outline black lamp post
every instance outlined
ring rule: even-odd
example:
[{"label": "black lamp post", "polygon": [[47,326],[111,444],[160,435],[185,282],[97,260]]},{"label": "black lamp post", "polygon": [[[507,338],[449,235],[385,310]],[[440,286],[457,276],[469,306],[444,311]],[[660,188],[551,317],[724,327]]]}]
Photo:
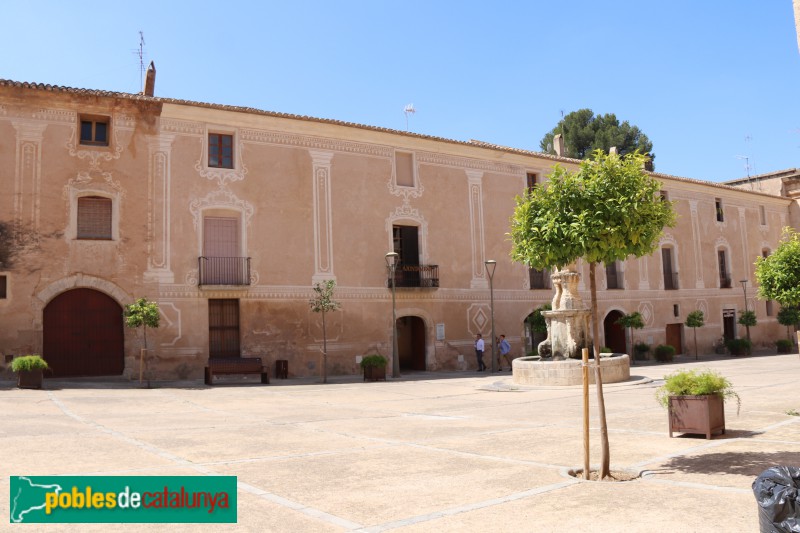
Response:
[{"label": "black lamp post", "polygon": [[397,330],[396,319],[396,297],[395,276],[399,254],[395,252],[390,252],[385,255],[386,264],[390,273],[390,278],[392,294],[392,324],[393,328],[392,351],[392,378],[400,378],[400,368],[398,356]]},{"label": "black lamp post", "polygon": [[496,266],[496,260],[486,260],[484,263],[489,278],[491,310],[491,336],[492,356],[491,369],[492,373],[496,372],[496,345],[495,328],[494,311],[493,288],[493,277]]}]

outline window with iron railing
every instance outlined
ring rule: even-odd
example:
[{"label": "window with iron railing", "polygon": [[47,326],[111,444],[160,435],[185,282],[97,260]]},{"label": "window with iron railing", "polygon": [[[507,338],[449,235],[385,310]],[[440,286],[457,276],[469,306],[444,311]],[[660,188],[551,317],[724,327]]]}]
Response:
[{"label": "window with iron railing", "polygon": [[199,280],[198,285],[250,285],[250,257],[198,257]]},{"label": "window with iron railing", "polygon": [[[438,265],[401,265],[396,266],[394,283],[396,288],[439,288],[439,278]],[[391,277],[387,280],[387,286],[390,287],[392,282]]]}]

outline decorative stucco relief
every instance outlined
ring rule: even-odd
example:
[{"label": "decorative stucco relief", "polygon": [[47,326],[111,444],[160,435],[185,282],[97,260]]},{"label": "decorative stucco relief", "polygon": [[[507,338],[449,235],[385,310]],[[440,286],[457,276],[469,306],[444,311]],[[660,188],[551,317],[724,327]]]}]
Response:
[{"label": "decorative stucco relief", "polygon": [[104,149],[92,149],[87,146],[77,144],[77,124],[72,125],[70,137],[65,145],[70,156],[76,157],[81,160],[88,159],[89,163],[90,171],[100,171],[100,162],[104,161],[108,162],[119,158],[123,150],[119,137],[118,128],[115,121],[112,120],[112,124],[113,148]]},{"label": "decorative stucco relief", "polygon": [[652,327],[653,323],[654,315],[653,310],[652,303],[648,301],[640,302],[638,307],[638,311],[641,315],[644,323],[646,327]]},{"label": "decorative stucco relief", "polygon": [[316,283],[331,279],[335,280],[333,265],[333,239],[331,193],[331,161],[333,157],[333,152],[311,150],[309,154],[312,160],[313,220],[315,271],[312,277],[312,283]]},{"label": "decorative stucco relief", "polygon": [[447,155],[437,153],[418,151],[416,154],[417,162],[425,164],[468,169],[484,172],[488,172],[498,174],[506,174],[524,177],[526,173],[523,167],[515,165]]},{"label": "decorative stucco relief", "polygon": [[235,156],[236,162],[233,169],[219,168],[209,168],[203,162],[206,156],[206,142],[202,143],[202,157],[195,162],[194,168],[200,176],[211,181],[216,181],[221,188],[227,184],[244,180],[248,173],[248,169],[244,164],[242,156],[243,146],[235,150]]},{"label": "decorative stucco relief", "polygon": [[[471,336],[475,336],[479,333],[484,334],[491,325],[491,310],[489,304],[482,303],[471,305],[467,310],[467,328]],[[484,339],[490,350],[491,344],[491,339]]]},{"label": "decorative stucco relief", "polygon": [[201,123],[197,122],[161,118],[159,121],[160,131],[170,133],[174,133],[183,135],[203,137],[205,133],[205,125]]},{"label": "decorative stucco relief", "polygon": [[17,225],[27,224],[37,233],[40,219],[42,139],[48,123],[36,121],[13,119],[12,124],[16,131],[16,159],[14,189],[14,220]]},{"label": "decorative stucco relief", "polygon": [[244,200],[239,199],[235,194],[228,190],[220,188],[210,192],[204,197],[199,199],[195,199],[190,202],[189,209],[193,217],[193,223],[195,231],[199,231],[202,226],[202,211],[211,208],[217,208],[230,209],[241,212],[245,221],[247,226],[249,226],[254,210],[254,206],[250,203]]},{"label": "decorative stucco relief", "polygon": [[693,199],[689,201],[691,216],[691,223],[694,247],[695,281],[695,288],[701,289],[704,288],[704,281],[702,263],[703,252],[702,249],[702,240],[698,211],[698,201]]},{"label": "decorative stucco relief", "polygon": [[281,132],[242,128],[239,133],[242,141],[261,144],[284,145],[296,146],[315,150],[347,152],[390,159],[394,154],[394,149],[386,146],[363,143]]},{"label": "decorative stucco relief", "polygon": [[485,251],[484,230],[482,192],[482,183],[483,171],[467,170],[466,173],[468,180],[468,202],[470,218],[470,230],[472,257],[472,273],[471,288],[488,288],[488,281],[485,274]]},{"label": "decorative stucco relief", "polygon": [[168,342],[162,342],[161,347],[174,346],[182,337],[182,333],[181,310],[172,302],[159,301],[159,314],[163,317],[164,321],[160,330],[164,330],[166,335],[172,335],[172,339]]}]

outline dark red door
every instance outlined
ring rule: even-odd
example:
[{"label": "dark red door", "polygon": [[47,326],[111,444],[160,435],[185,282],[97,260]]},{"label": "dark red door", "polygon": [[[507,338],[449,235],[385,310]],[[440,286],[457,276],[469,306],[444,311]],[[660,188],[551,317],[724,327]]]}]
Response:
[{"label": "dark red door", "polygon": [[124,345],[122,308],[114,299],[96,290],[82,288],[68,291],[57,296],[45,307],[43,315],[43,356],[52,369],[50,376],[57,377],[95,376],[121,375],[124,368]]},{"label": "dark red door", "polygon": [[604,327],[605,343],[605,347],[610,348],[613,352],[620,353],[627,353],[625,328],[616,323],[622,317],[622,313],[616,310],[612,310],[605,318],[603,323]]}]

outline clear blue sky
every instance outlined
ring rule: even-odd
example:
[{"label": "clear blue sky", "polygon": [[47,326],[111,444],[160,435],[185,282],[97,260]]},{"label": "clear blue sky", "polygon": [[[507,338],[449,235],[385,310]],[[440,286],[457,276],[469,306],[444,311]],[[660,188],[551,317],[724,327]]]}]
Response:
[{"label": "clear blue sky", "polygon": [[744,155],[749,157],[751,175],[800,166],[800,63],[791,0],[642,0],[423,1],[270,1],[254,2],[102,1],[2,1],[3,30],[0,34],[0,78],[124,92],[141,91],[137,50],[140,30],[144,32],[146,61],[154,60],[157,68],[156,95],[342,120],[402,130],[406,128],[405,104],[413,103],[417,111],[409,120],[411,131],[459,140],[474,139],[537,151],[540,139],[564,114],[587,106],[598,114],[611,113],[638,126],[654,143],[656,171],[715,182],[746,176]]}]

